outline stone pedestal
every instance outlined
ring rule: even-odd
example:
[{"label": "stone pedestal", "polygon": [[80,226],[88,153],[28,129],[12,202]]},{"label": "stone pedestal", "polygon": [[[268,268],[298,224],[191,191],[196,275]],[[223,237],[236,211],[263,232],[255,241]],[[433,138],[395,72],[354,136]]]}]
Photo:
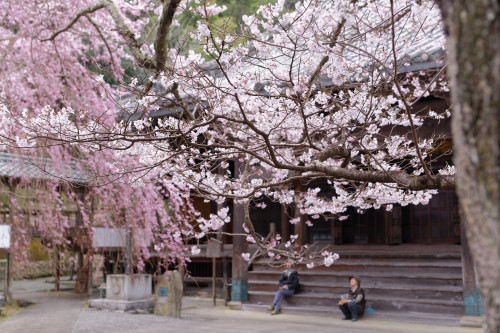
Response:
[{"label": "stone pedestal", "polygon": [[133,275],[119,274],[115,274],[111,275],[108,275],[106,281],[106,299],[93,299],[89,300],[89,306],[104,309],[127,311],[130,310],[143,310],[145,311],[154,306],[154,298],[152,295],[152,277],[148,274],[137,274]]},{"label": "stone pedestal", "polygon": [[483,327],[484,319],[486,319],[482,316],[462,316],[460,320],[460,324],[461,326],[470,327],[475,327],[479,328]]},{"label": "stone pedestal", "polygon": [[172,317],[180,318],[182,306],[183,288],[183,284],[181,275],[179,271],[167,271],[160,279],[156,287],[155,296],[155,314]]},{"label": "stone pedestal", "polygon": [[232,310],[242,310],[243,303],[239,301],[231,301],[227,303],[227,306]]},{"label": "stone pedestal", "polygon": [[137,274],[133,275],[119,274],[115,274],[111,275],[107,275],[106,282],[107,289],[106,292],[106,298],[113,300],[122,300],[131,301],[142,300],[152,296],[152,277],[148,274]]}]

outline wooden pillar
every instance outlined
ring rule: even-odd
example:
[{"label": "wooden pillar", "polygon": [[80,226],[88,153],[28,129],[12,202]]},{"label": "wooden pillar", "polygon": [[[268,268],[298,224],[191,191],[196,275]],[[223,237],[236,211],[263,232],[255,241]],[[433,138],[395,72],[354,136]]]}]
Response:
[{"label": "wooden pillar", "polygon": [[453,212],[453,235],[454,243],[457,244],[461,244],[462,234],[462,228],[460,218],[460,209],[458,195],[455,193],[453,193],[453,208],[452,206]]},{"label": "wooden pillar", "polygon": [[343,231],[342,229],[343,223],[342,221],[334,220],[333,219],[329,221],[331,225],[331,244],[334,245],[339,245],[343,244]]},{"label": "wooden pillar", "polygon": [[216,288],[217,280],[216,282],[217,274],[217,258],[213,257],[212,260],[212,291],[213,305],[215,308],[216,304]]},{"label": "wooden pillar", "polygon": [[7,256],[7,268],[6,266],[7,271],[7,275],[5,296],[7,301],[13,300],[12,299],[12,294],[10,290],[10,281],[12,276],[11,272],[12,266],[11,262],[12,260],[12,255],[10,249],[8,249]]},{"label": "wooden pillar", "polygon": [[398,244],[402,244],[402,210],[399,205],[395,205],[391,211],[384,211],[385,229],[385,244],[391,245]]},{"label": "wooden pillar", "polygon": [[[242,257],[242,253],[248,253],[248,244],[245,236],[233,236],[232,272],[232,281],[231,300],[234,302],[243,302],[248,300],[248,266],[246,261]],[[233,234],[245,234],[243,227],[245,220],[244,206],[240,204],[234,203],[233,212]],[[240,171],[242,167],[242,163],[237,160],[235,162],[235,176],[236,178],[240,176]]]},{"label": "wooden pillar", "polygon": [[129,275],[132,274],[132,233],[129,227],[127,225],[126,229],[126,233],[125,252],[125,263],[124,261],[125,267],[125,274]]},{"label": "wooden pillar", "polygon": [[118,272],[118,266],[120,259],[120,252],[116,252],[112,254],[113,258],[112,273],[110,274],[117,274]]},{"label": "wooden pillar", "polygon": [[[217,274],[217,258],[213,256],[212,261],[212,286],[213,306],[216,307],[216,288],[217,280],[216,282]],[[222,233],[226,228],[225,223],[218,231],[216,235],[216,239],[218,240],[219,245],[219,252],[217,257],[222,257],[223,255],[224,245],[226,241],[226,236]],[[222,284],[225,301],[227,300],[227,272],[224,271],[227,269],[227,260],[225,257],[222,261],[222,270],[223,280]],[[226,202],[217,204],[217,214],[221,210],[227,206]],[[218,174],[222,175],[224,171],[220,166],[218,169]]]},{"label": "wooden pillar", "polygon": [[89,271],[88,276],[88,284],[87,291],[89,296],[92,296],[93,288],[93,260],[91,259],[90,258],[91,251],[89,251],[89,258],[88,267]]},{"label": "wooden pillar", "polygon": [[81,210],[85,208],[81,206],[80,202],[84,205],[86,191],[82,188],[77,194],[77,209],[75,221],[75,231],[73,236],[77,241],[78,254],[77,277],[75,285],[75,291],[78,293],[83,293],[88,291],[89,265],[88,259],[90,255],[89,248],[91,245],[88,234],[85,230],[83,222],[83,218]]},{"label": "wooden pillar", "polygon": [[[69,280],[72,281],[74,277],[74,271],[75,265],[73,259],[71,264],[70,271],[70,275]],[[75,256],[75,252],[74,249],[71,255],[71,257],[74,257]]]},{"label": "wooden pillar", "polygon": [[[248,271],[247,262],[242,257],[242,253],[248,253],[248,244],[245,236],[233,236],[233,246],[232,269],[232,281],[231,300],[241,302],[248,300]],[[244,221],[244,210],[243,206],[239,204],[235,204],[233,210],[233,231],[235,234],[244,233],[243,225]]]},{"label": "wooden pillar", "polygon": [[290,224],[288,220],[288,208],[286,204],[282,204],[281,207],[281,234],[282,242],[286,242],[289,238],[290,236],[290,232],[289,230]]},{"label": "wooden pillar", "polygon": [[206,254],[207,258],[212,258],[212,289],[213,305],[216,306],[216,300],[217,268],[217,258],[220,258],[222,254],[222,242],[215,238],[210,238],[207,245],[207,250]]},{"label": "wooden pillar", "polygon": [[[307,244],[307,227],[305,223],[308,216],[301,214],[299,207],[295,204],[294,212],[294,216],[295,218],[300,217],[300,221],[294,225],[294,232],[298,237],[295,242],[295,243],[299,245],[303,245]],[[303,186],[301,182],[297,181],[295,186],[296,190],[296,193],[301,193],[303,190]]]},{"label": "wooden pillar", "polygon": [[228,259],[223,252],[222,263],[222,268],[223,288],[223,293],[224,301],[227,302],[229,298],[228,285],[229,281],[228,280]]},{"label": "wooden pillar", "polygon": [[[218,241],[219,241],[221,245],[223,251],[223,247],[226,242],[225,236],[222,232],[226,230],[226,224],[224,224],[217,232],[216,237]],[[216,210],[215,214],[218,214],[219,211],[228,206],[226,201],[222,203],[217,203]],[[225,169],[224,169],[219,166],[217,170],[218,175],[222,177],[225,173]]]},{"label": "wooden pillar", "polygon": [[[89,268],[88,289],[88,294],[90,298],[92,296],[93,288],[93,262],[94,254],[93,256],[92,238],[90,238],[89,245]],[[95,207],[94,202],[94,198],[91,194],[90,199],[90,211],[89,216],[90,220],[90,224],[89,228],[94,226],[94,209]]]},{"label": "wooden pillar", "polygon": [[275,222],[271,222],[269,225],[270,229],[269,228],[269,233],[271,236],[271,238],[274,238],[276,235],[277,231],[277,227]]},{"label": "wooden pillar", "polygon": [[[13,230],[15,225],[14,221],[15,209],[14,200],[16,189],[17,184],[15,180],[9,184],[9,219],[11,238],[11,244],[12,240]],[[12,275],[11,273],[12,269],[12,260],[13,256],[9,247],[7,257],[7,273],[6,290],[5,295],[7,300],[12,300],[12,294],[10,290]]]}]

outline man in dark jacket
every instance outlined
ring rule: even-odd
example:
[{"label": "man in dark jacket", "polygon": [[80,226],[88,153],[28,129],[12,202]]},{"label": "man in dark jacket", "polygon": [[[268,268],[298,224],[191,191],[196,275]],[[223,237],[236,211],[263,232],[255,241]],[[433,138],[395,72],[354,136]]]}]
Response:
[{"label": "man in dark jacket", "polygon": [[298,272],[293,269],[293,264],[290,260],[286,264],[286,270],[282,274],[280,278],[279,283],[280,288],[277,292],[272,305],[268,309],[272,311],[270,315],[275,315],[281,313],[281,304],[285,296],[289,296],[294,294],[298,290],[299,280]]},{"label": "man in dark jacket", "polygon": [[359,317],[364,313],[366,304],[365,295],[364,290],[360,286],[360,280],[353,276],[349,278],[349,282],[351,287],[347,294],[342,295],[341,299],[339,302],[339,309],[343,312],[344,316],[343,320],[347,320],[352,319],[353,322],[357,321]]}]

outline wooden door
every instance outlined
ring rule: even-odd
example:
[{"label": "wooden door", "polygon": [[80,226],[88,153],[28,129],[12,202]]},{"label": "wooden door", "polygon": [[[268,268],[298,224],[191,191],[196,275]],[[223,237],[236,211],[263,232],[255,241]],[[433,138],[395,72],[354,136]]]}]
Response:
[{"label": "wooden door", "polygon": [[440,191],[433,196],[427,205],[411,205],[403,209],[403,241],[414,243],[453,243],[455,239],[455,211],[454,213],[455,200],[454,191]]}]

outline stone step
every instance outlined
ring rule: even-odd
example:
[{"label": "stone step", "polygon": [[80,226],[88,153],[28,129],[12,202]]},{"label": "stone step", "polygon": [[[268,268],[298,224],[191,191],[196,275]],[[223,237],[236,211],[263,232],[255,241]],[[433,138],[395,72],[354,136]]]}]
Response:
[{"label": "stone step", "polygon": [[[356,276],[364,282],[385,284],[389,285],[400,281],[403,283],[411,283],[417,279],[422,284],[433,284],[437,283],[445,285],[449,285],[462,286],[462,278],[461,274],[453,273],[425,272],[417,272],[409,274],[403,270],[394,272],[382,271],[355,271],[351,270],[339,271],[334,270],[326,271],[309,270],[305,271],[299,271],[300,282],[341,282],[345,283],[349,276]],[[267,270],[261,271],[254,270],[248,272],[249,280],[264,280],[268,281],[272,280],[277,281],[281,275],[281,271],[273,271]]]},{"label": "stone step", "polygon": [[[363,315],[362,320],[377,320],[401,322],[434,325],[459,326],[460,315],[456,315],[415,312],[387,311],[383,311],[373,310],[373,312],[368,312]],[[305,307],[295,306],[282,307],[282,313],[289,314],[312,316],[322,316],[340,318],[342,317],[342,313],[338,308],[310,306]],[[267,312],[269,305],[265,304],[261,304],[245,303],[242,308],[245,311],[252,311]]]},{"label": "stone step", "polygon": [[[410,265],[406,266],[402,265],[393,265],[389,263],[365,264],[358,264],[355,262],[337,262],[331,267],[318,266],[312,270],[304,266],[306,265],[296,265],[295,269],[301,272],[306,271],[325,272],[333,270],[340,271],[347,271],[356,274],[359,272],[378,272],[380,271],[397,273],[403,271],[408,274],[419,273],[440,273],[455,274],[460,277],[462,273],[462,268],[454,263],[449,265],[442,265],[444,266],[434,265],[426,266]],[[253,270],[260,271],[276,271],[276,268],[265,264],[254,264]]]},{"label": "stone step", "polygon": [[[462,288],[462,281],[458,279],[451,279],[421,278],[417,279],[406,277],[371,277],[361,276],[362,285],[372,285],[377,286],[380,288],[391,289],[391,285],[397,284],[410,287],[416,285],[431,285],[437,288],[448,286]],[[325,277],[320,277],[314,276],[310,277],[301,275],[299,280],[301,285],[305,283],[318,283],[326,285],[332,283],[336,285],[343,285],[344,287],[348,286],[348,280],[349,276],[333,276],[329,278]],[[266,276],[260,275],[249,275],[249,280],[254,281],[273,281],[276,286],[280,275],[270,275]]]},{"label": "stone step", "polygon": [[[457,259],[431,259],[433,260],[416,258],[403,259],[405,260],[390,258],[347,258],[343,257],[336,261],[334,266],[339,266],[343,265],[352,266],[382,266],[405,267],[455,267],[461,268],[462,266],[460,257]],[[254,261],[254,266],[259,266],[271,267],[271,265],[275,265],[284,264],[284,261],[279,261],[267,259],[261,259],[255,262]],[[324,269],[328,270],[329,268],[322,266]],[[305,266],[305,264],[299,264],[299,266]]]},{"label": "stone step", "polygon": [[[460,286],[446,285],[436,285],[419,283],[419,280],[415,280],[410,284],[403,284],[399,283],[391,284],[390,288],[396,290],[404,290],[415,291],[419,290],[434,291],[442,291],[458,293],[462,293],[464,289]],[[300,279],[300,286],[306,288],[335,288],[333,289],[341,288],[345,291],[348,287],[347,281],[339,282],[334,282],[330,281],[326,283],[322,282],[305,282]],[[262,286],[271,286],[274,288],[278,287],[278,280],[249,280],[249,285]],[[385,289],[389,286],[377,283],[366,282],[362,284],[363,289]]]},{"label": "stone step", "polygon": [[[410,298],[437,298],[451,300],[462,300],[463,295],[463,291],[462,287],[446,285],[442,286],[429,284],[394,284],[389,287],[385,285],[369,284],[363,284],[363,288],[368,295],[402,296]],[[345,281],[342,283],[329,283],[307,282],[300,282],[300,292],[326,294],[326,293],[338,295],[345,293],[348,287]],[[249,290],[264,291],[276,291],[278,287],[277,281],[249,280]]]},{"label": "stone step", "polygon": [[[463,315],[463,302],[458,300],[445,300],[437,298],[423,299],[411,299],[403,297],[391,296],[385,296],[367,295],[367,305],[375,311],[401,311],[405,312],[410,311],[428,313],[437,313],[444,314]],[[294,306],[303,307],[307,306],[322,307],[327,307],[333,309],[338,307],[339,295],[312,293],[300,293],[285,298],[283,306]],[[261,302],[268,305],[274,300],[275,292],[269,291],[249,291],[249,303],[257,304]]]},{"label": "stone step", "polygon": [[[463,314],[463,304],[462,269],[460,247],[453,245],[439,247],[403,246],[342,247],[334,250],[340,254],[340,259],[331,267],[319,266],[313,269],[308,269],[305,262],[296,265],[295,269],[300,272],[300,293],[285,299],[285,306],[300,309],[314,307],[316,312],[337,310],[339,296],[348,289],[348,277],[356,276],[362,280],[362,287],[366,290],[368,303],[377,313],[406,313],[410,312],[421,313],[431,317],[437,314],[453,317],[454,323],[458,322],[458,316]],[[262,302],[267,305],[272,301],[277,289],[277,282],[281,274],[283,262],[264,257],[254,262],[248,276],[249,284],[250,303]]]},{"label": "stone step", "polygon": [[[427,259],[419,257],[413,258],[401,258],[379,257],[341,257],[333,266],[329,267],[321,266],[317,266],[314,270],[329,270],[333,267],[351,267],[355,266],[366,267],[392,267],[409,268],[413,267],[420,268],[457,268],[461,269],[462,266],[460,257],[451,259]],[[259,269],[273,269],[274,266],[284,267],[284,261],[280,260],[273,260],[269,258],[263,258],[254,262],[253,266]],[[305,268],[307,261],[300,263],[296,263],[296,267]]]},{"label": "stone step", "polygon": [[[425,261],[431,261],[440,260],[444,261],[449,260],[461,260],[461,251],[452,251],[444,253],[440,250],[434,250],[438,252],[421,252],[423,248],[419,247],[418,251],[410,252],[401,251],[396,247],[389,251],[372,251],[363,248],[359,250],[354,251],[335,249],[330,249],[329,252],[336,252],[340,255],[340,260],[351,259],[359,259],[382,260],[386,259],[390,260]],[[258,262],[270,262],[277,263],[284,262],[284,260],[277,260],[266,257],[261,257]]]}]

